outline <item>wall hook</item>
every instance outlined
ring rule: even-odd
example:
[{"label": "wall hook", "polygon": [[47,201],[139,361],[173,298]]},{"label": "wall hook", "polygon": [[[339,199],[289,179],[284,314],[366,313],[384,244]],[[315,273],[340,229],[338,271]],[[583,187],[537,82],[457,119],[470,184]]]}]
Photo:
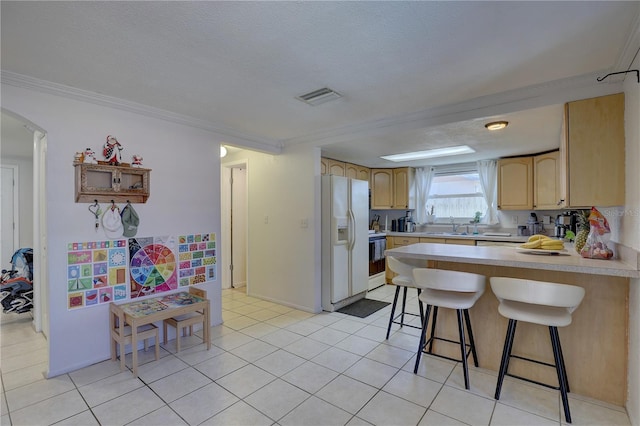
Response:
[{"label": "wall hook", "polygon": [[621,74],[631,73],[636,72],[637,82],[640,83],[640,70],[634,69],[636,70],[630,70],[617,72],[613,72],[608,74],[603,77],[597,77],[597,81],[600,82],[604,80],[608,77],[612,75]]}]

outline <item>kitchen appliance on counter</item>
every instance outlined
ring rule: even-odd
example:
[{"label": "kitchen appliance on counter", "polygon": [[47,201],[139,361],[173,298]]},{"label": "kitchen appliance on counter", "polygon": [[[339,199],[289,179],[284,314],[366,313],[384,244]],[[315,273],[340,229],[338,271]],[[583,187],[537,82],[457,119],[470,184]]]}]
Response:
[{"label": "kitchen appliance on counter", "polygon": [[359,299],[365,297],[368,286],[368,270],[367,270],[369,250],[368,225],[368,185],[366,181],[325,174],[322,178],[322,196],[321,200],[322,216],[321,221],[322,243],[322,308],[327,311],[334,311]]},{"label": "kitchen appliance on counter", "polygon": [[396,221],[396,226],[394,230],[393,224],[394,225],[392,220],[392,231],[397,232],[415,232],[416,226],[412,216],[412,211],[408,210],[406,212],[406,216],[398,218]]},{"label": "kitchen appliance on counter", "polygon": [[566,233],[567,228],[563,220],[564,216],[559,214],[556,218],[555,222],[554,231],[554,236],[558,238],[564,238]]},{"label": "kitchen appliance on counter", "polygon": [[566,211],[556,217],[555,224],[555,237],[564,237],[567,231],[572,231],[575,235],[577,232],[577,221],[578,211]]},{"label": "kitchen appliance on counter", "polygon": [[405,232],[415,232],[415,223],[412,216],[412,211],[408,210],[406,211],[405,222]]},{"label": "kitchen appliance on counter", "polygon": [[545,233],[544,224],[538,220],[537,215],[535,212],[531,212],[530,215],[529,219],[527,221],[527,227],[529,231],[529,235],[543,234]]},{"label": "kitchen appliance on counter", "polygon": [[406,223],[406,217],[401,217],[397,219],[397,227],[396,231],[399,232],[406,232],[406,227],[405,229]]}]

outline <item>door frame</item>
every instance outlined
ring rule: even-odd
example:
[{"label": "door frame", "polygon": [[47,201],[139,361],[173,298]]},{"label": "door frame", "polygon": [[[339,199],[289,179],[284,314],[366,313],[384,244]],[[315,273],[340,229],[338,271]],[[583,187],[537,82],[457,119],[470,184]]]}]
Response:
[{"label": "door frame", "polygon": [[[231,288],[232,282],[231,283],[232,276],[230,269],[232,259],[231,204],[231,186],[230,181],[232,168],[244,168],[246,171],[245,204],[247,207],[245,213],[245,221],[248,229],[249,193],[249,162],[247,158],[238,160],[221,163],[221,241],[221,253],[222,257],[221,268],[221,285],[222,289],[226,289]],[[246,275],[246,293],[249,294],[250,283],[249,270],[249,233],[247,230],[245,243]]]},{"label": "door frame", "polygon": [[47,132],[43,129],[24,117],[4,108],[0,108],[1,112],[21,121],[26,129],[33,134],[33,143],[32,147],[33,153],[32,163],[33,175],[33,247],[34,254],[33,263],[33,327],[36,332],[42,332],[45,336],[49,336],[48,275],[47,239],[46,188],[46,168]]}]

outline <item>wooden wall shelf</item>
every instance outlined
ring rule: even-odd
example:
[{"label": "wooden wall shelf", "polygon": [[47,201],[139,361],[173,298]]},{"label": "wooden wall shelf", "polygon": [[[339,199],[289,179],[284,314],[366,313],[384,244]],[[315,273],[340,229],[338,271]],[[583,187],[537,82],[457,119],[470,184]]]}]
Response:
[{"label": "wooden wall shelf", "polygon": [[108,202],[112,201],[120,203],[128,201],[132,203],[145,203],[150,195],[150,169],[99,164],[89,164],[81,163],[75,165],[75,201],[92,203],[97,200],[99,202]]}]

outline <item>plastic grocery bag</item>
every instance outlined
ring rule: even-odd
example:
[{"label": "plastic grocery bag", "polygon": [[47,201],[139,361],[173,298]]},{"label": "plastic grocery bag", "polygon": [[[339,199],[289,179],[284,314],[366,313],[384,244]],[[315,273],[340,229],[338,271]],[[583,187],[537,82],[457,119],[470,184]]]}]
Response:
[{"label": "plastic grocery bag", "polygon": [[610,227],[605,217],[593,206],[589,217],[590,229],[586,242],[580,253],[583,258],[605,259],[609,259],[613,258],[614,252],[606,245],[609,243],[610,235]]}]

